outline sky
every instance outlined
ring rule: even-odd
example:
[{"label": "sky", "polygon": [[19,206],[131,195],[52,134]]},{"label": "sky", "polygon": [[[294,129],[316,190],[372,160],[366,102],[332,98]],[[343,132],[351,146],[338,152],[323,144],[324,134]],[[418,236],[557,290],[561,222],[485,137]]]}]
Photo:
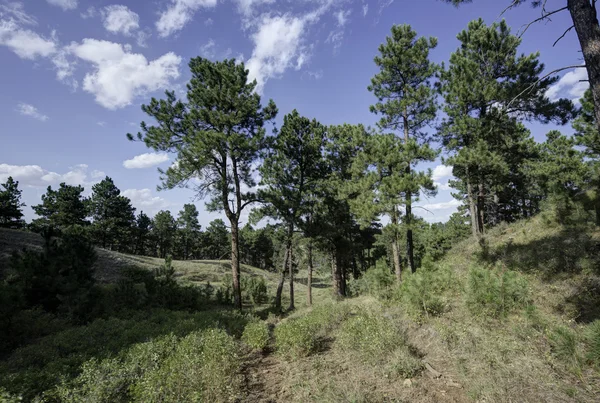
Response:
[{"label": "sky", "polygon": [[[455,36],[472,20],[481,17],[489,24],[504,17],[515,33],[540,15],[540,10],[525,5],[501,15],[509,0],[479,0],[458,9],[437,0],[118,0],[0,0],[0,167],[0,183],[11,175],[23,188],[24,214],[28,221],[36,217],[30,206],[38,204],[47,187],[64,183],[84,186],[88,195],[92,185],[109,175],[137,209],[152,216],[164,208],[176,215],[185,203],[196,203],[203,227],[222,214],[205,212],[204,202],[197,199],[191,189],[157,191],[159,167],[166,168],[174,161],[172,155],[154,153],[142,144],[126,140],[126,132],[137,133],[140,121],[152,122],[141,110],[141,105],[171,89],[182,95],[189,77],[188,61],[198,55],[215,61],[231,57],[244,62],[265,104],[272,98],[279,108],[278,127],[284,115],[295,109],[305,116],[325,124],[360,123],[373,126],[378,118],[368,111],[376,98],[366,89],[377,69],[372,59],[394,24],[409,24],[421,36],[437,36],[439,45],[430,54],[436,63],[446,62],[459,43]],[[540,52],[546,71],[583,63],[577,39],[573,30],[554,46],[554,41],[571,25],[568,13],[553,15],[552,20],[534,24],[523,34],[522,53]],[[415,212],[431,222],[446,221],[459,204],[452,196],[448,184],[452,171],[438,160],[421,168],[431,168],[438,187],[437,197],[418,201]],[[585,68],[559,72],[560,80],[546,94],[552,99],[564,97],[577,101],[586,89]],[[571,134],[570,126],[563,126],[528,124],[536,141],[543,141],[548,130],[557,128]]]}]

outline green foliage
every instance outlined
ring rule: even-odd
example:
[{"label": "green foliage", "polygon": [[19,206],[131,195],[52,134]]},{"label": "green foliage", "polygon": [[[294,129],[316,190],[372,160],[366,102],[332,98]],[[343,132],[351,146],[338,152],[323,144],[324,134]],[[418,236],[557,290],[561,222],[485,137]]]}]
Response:
[{"label": "green foliage", "polygon": [[18,188],[19,182],[13,180],[13,178],[9,176],[6,182],[0,185],[4,189],[0,191],[0,227],[7,228],[15,228],[15,229],[23,227],[24,222],[22,219],[23,215],[22,208],[25,204],[21,202],[21,197],[22,191]]},{"label": "green foliage", "polygon": [[82,374],[72,382],[61,385],[56,394],[62,401],[69,402],[92,401],[123,401],[146,402],[183,401],[234,401],[238,396],[241,385],[238,373],[240,368],[238,347],[230,336],[218,329],[210,329],[192,333],[180,339],[172,335],[162,337],[147,343],[138,344],[114,358],[110,358],[102,361],[92,360],[84,364]]},{"label": "green foliage", "polygon": [[253,349],[262,351],[267,347],[270,339],[269,333],[269,329],[268,324],[264,322],[259,320],[255,320],[248,323],[244,329],[242,336],[242,341],[247,345]]},{"label": "green foliage", "polygon": [[587,358],[596,368],[600,369],[600,320],[597,320],[588,325],[585,333],[585,337],[587,345]]},{"label": "green foliage", "polygon": [[126,251],[130,249],[130,244],[131,230],[135,221],[135,208],[132,207],[131,202],[127,197],[121,195],[119,190],[115,185],[111,178],[107,177],[100,182],[92,186],[92,194],[88,202],[89,214],[93,220],[91,229],[95,243],[104,248],[116,249],[120,251]]},{"label": "green foliage", "polygon": [[35,213],[42,218],[31,221],[33,228],[41,232],[42,229],[49,226],[59,231],[73,225],[84,225],[88,224],[86,218],[88,214],[87,201],[82,195],[84,188],[81,186],[72,186],[61,183],[58,190],[53,190],[51,186],[48,187],[46,194],[42,195],[42,203],[38,205],[32,206]]},{"label": "green foliage", "polygon": [[582,362],[581,354],[579,348],[579,339],[576,333],[568,327],[563,326],[559,326],[552,331],[548,336],[551,346],[553,355],[570,367],[577,370],[580,366]]},{"label": "green foliage", "polygon": [[47,234],[43,251],[24,251],[13,255],[11,262],[11,269],[14,274],[13,285],[21,290],[27,307],[40,306],[50,312],[59,312],[76,319],[85,319],[93,302],[93,288],[94,284],[93,267],[97,257],[94,248],[86,236],[83,227],[74,226],[63,229],[62,239],[53,239]]},{"label": "green foliage", "polygon": [[260,276],[253,276],[251,277],[243,277],[241,286],[242,290],[242,298],[251,302],[256,305],[263,304],[268,301],[268,297],[267,286],[264,277]]},{"label": "green foliage", "polygon": [[530,302],[529,291],[529,287],[525,278],[516,272],[509,270],[498,270],[491,268],[478,268],[474,267],[469,272],[468,283],[466,297],[469,308],[473,314],[491,316],[496,318],[505,316],[515,310],[525,308]]},{"label": "green foliage", "polygon": [[413,315],[418,317],[425,316],[435,316],[440,315],[446,311],[447,307],[447,298],[443,297],[447,291],[456,289],[458,280],[448,266],[444,265],[428,265],[423,267],[415,273],[405,276],[394,297]]},{"label": "green foliage", "polygon": [[204,258],[209,259],[223,259],[228,257],[231,253],[231,249],[230,245],[231,241],[230,235],[226,225],[221,219],[217,219],[210,222],[205,232],[201,234],[202,251],[201,253]]},{"label": "green foliage", "polygon": [[[248,319],[237,312],[231,311],[216,311],[192,313],[160,309],[143,311],[125,311],[113,314],[119,316],[105,319],[96,319],[86,326],[67,327],[55,326],[54,333],[39,339],[36,343],[17,349],[0,364],[0,384],[12,393],[20,394],[28,401],[45,391],[53,389],[62,378],[68,381],[78,376],[83,363],[93,358],[110,368],[105,372],[118,371],[124,361],[120,359],[113,362],[104,358],[117,357],[120,351],[126,351],[131,345],[138,349],[163,348],[156,344],[138,344],[172,333],[179,338],[202,329],[219,328],[236,337],[240,337]],[[158,366],[161,362],[159,353],[154,359],[151,354],[139,353],[137,360],[151,361]],[[164,350],[173,351],[178,344],[165,341]],[[119,382],[118,376],[107,375],[107,382]],[[94,382],[90,378],[89,387]],[[95,365],[89,364],[93,370]]]},{"label": "green foliage", "polygon": [[376,263],[375,267],[369,268],[359,279],[351,280],[348,286],[350,291],[350,295],[354,296],[363,295],[373,295],[373,296],[385,298],[389,296],[391,286],[395,283],[395,279],[385,259],[379,259]]},{"label": "green foliage", "polygon": [[320,346],[321,338],[341,323],[350,314],[348,305],[338,304],[328,304],[316,307],[309,313],[298,318],[291,318],[280,323],[275,329],[275,344],[278,352],[288,359],[292,360],[296,358],[307,356],[316,351]]},{"label": "green foliage", "polygon": [[378,314],[364,310],[357,313],[344,322],[342,324],[335,343],[344,351],[358,355],[362,360],[375,362],[390,353],[398,347],[405,345],[404,335],[396,328],[392,321]]},{"label": "green foliage", "polygon": [[158,243],[158,257],[164,258],[171,253],[176,229],[176,225],[175,220],[169,210],[161,210],[154,216],[153,234],[156,238]]}]

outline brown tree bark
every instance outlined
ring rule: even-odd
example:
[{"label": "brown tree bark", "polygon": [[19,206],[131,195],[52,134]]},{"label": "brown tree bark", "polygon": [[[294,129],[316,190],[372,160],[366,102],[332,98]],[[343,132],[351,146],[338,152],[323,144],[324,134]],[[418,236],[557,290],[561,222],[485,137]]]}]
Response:
[{"label": "brown tree bark", "polygon": [[[290,235],[288,242],[288,261],[289,279],[289,283],[290,301],[289,310],[295,310],[294,297],[294,282],[293,260],[292,239]],[[293,234],[293,227],[290,232]]]},{"label": "brown tree bark", "polygon": [[[406,243],[407,261],[409,269],[413,274],[416,270],[414,261],[413,232],[411,227],[412,221],[412,195],[410,191],[407,191],[405,197],[405,206],[406,208],[405,223],[407,227],[406,232]],[[409,132],[408,111],[405,107],[403,114],[404,140],[405,144],[407,144],[409,140]],[[406,168],[406,174],[408,177],[411,173],[410,160]]]},{"label": "brown tree bark", "polygon": [[[473,195],[473,191],[472,186],[470,180],[467,175],[466,183],[467,187],[467,193],[470,211],[472,233],[473,237],[478,237],[478,217],[477,210],[475,202]],[[467,173],[468,175],[468,168]]]},{"label": "brown tree bark", "polygon": [[312,244],[309,240],[309,242],[307,250],[308,271],[307,278],[307,302],[310,307],[312,304],[312,277],[313,269],[312,248]]},{"label": "brown tree bark", "polygon": [[484,186],[481,181],[478,186],[479,192],[477,198],[477,207],[478,235],[484,235],[484,227],[485,219],[484,215],[485,203],[485,199]]},{"label": "brown tree bark", "polygon": [[589,0],[568,0],[567,4],[581,47],[588,74],[589,81],[595,107],[595,116],[598,129],[600,131],[600,27],[595,6],[595,0],[593,3]]},{"label": "brown tree bark", "polygon": [[234,306],[241,310],[242,308],[242,303],[240,281],[240,271],[239,248],[239,224],[237,219],[233,219],[235,220],[230,220],[231,228],[231,244],[232,248],[231,257],[231,263],[233,282]]},{"label": "brown tree bark", "polygon": [[400,257],[398,242],[395,238],[392,242],[392,250],[393,260],[397,282],[400,284],[402,280],[402,271]]},{"label": "brown tree bark", "polygon": [[333,291],[334,297],[339,298],[343,298],[343,290],[342,279],[340,269],[339,255],[337,250],[332,252],[332,269]]},{"label": "brown tree bark", "polygon": [[281,311],[281,302],[282,298],[283,286],[285,281],[285,277],[287,266],[288,254],[288,250],[287,247],[284,255],[284,259],[281,272],[280,280],[279,280],[276,292],[275,301],[275,307],[277,311]]}]

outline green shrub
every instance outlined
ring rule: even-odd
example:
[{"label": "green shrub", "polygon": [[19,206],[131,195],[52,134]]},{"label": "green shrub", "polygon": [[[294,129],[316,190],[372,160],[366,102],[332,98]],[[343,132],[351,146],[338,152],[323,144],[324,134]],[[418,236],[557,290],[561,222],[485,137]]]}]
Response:
[{"label": "green shrub", "polygon": [[100,361],[94,359],[84,364],[82,374],[70,383],[66,383],[57,388],[56,396],[65,402],[102,401],[118,402],[122,401],[145,402],[186,401],[232,401],[238,397],[240,388],[238,347],[231,337],[220,329],[210,329],[192,333],[180,339],[173,335],[164,336],[150,342],[135,345],[115,358],[110,358]]},{"label": "green shrub", "polygon": [[394,284],[395,278],[389,267],[384,259],[379,259],[374,267],[369,268],[359,279],[354,279],[349,282],[348,287],[351,296],[366,295],[372,295],[378,297],[385,298],[389,296],[390,287]]},{"label": "green shrub", "polygon": [[269,342],[269,332],[268,325],[261,321],[255,320],[257,321],[252,321],[247,324],[242,335],[242,339],[246,345],[250,347],[255,350],[264,350],[267,346]]},{"label": "green shrub", "polygon": [[560,326],[553,330],[548,336],[551,346],[553,355],[557,358],[573,368],[579,368],[581,361],[580,352],[578,346],[578,338],[575,332],[568,328],[563,326]]},{"label": "green shrub", "polygon": [[254,304],[262,304],[268,302],[268,295],[267,288],[265,280],[262,276],[258,276],[254,277],[242,277],[241,285],[242,291],[242,295],[243,299],[251,302]]},{"label": "green shrub", "polygon": [[389,362],[385,369],[388,378],[392,378],[396,377],[401,378],[413,378],[421,372],[423,368],[423,362],[419,358],[414,356],[406,346],[401,346],[394,351],[389,358]]},{"label": "green shrub", "polygon": [[600,368],[600,320],[597,320],[588,325],[585,336],[586,336],[587,350],[587,357],[590,362],[598,368]]},{"label": "green shrub", "polygon": [[526,279],[521,275],[511,270],[501,271],[490,269],[472,268],[469,273],[467,293],[467,303],[472,313],[478,315],[489,315],[495,317],[502,317],[515,310],[523,308],[530,302],[528,285]]},{"label": "green shrub", "polygon": [[0,387],[0,402],[3,403],[15,403],[22,402],[23,400],[20,396],[16,396],[12,394],[11,394],[4,389]]},{"label": "green shrub", "polygon": [[318,340],[313,323],[305,317],[302,318],[290,319],[279,324],[275,329],[275,333],[276,348],[281,354],[290,359],[307,356],[316,350],[318,344]]},{"label": "green shrub", "polygon": [[357,354],[362,358],[366,360],[378,360],[384,357],[398,347],[405,345],[405,341],[404,337],[393,324],[390,320],[379,315],[365,311],[361,311],[344,322],[341,327],[335,343],[344,351]]},{"label": "green shrub", "polygon": [[457,280],[450,269],[445,266],[437,266],[433,265],[423,267],[415,273],[405,273],[402,284],[396,291],[395,298],[412,314],[418,317],[425,315],[437,316],[443,313],[446,309],[446,300],[443,295],[446,291],[454,288]]}]

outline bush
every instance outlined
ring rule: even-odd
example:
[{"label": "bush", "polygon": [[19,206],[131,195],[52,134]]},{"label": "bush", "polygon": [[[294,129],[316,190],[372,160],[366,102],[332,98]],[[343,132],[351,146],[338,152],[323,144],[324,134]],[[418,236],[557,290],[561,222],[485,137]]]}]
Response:
[{"label": "bush", "polygon": [[242,289],[242,295],[243,299],[251,302],[256,305],[266,303],[268,300],[268,295],[266,283],[262,276],[257,276],[255,277],[242,277],[241,285]]},{"label": "bush", "polygon": [[389,267],[384,259],[379,259],[376,263],[375,267],[368,269],[359,279],[351,280],[348,285],[348,287],[351,296],[366,295],[371,295],[382,298],[385,298],[389,296],[390,287],[394,284],[395,278]]},{"label": "bush", "polygon": [[165,336],[150,342],[135,345],[117,358],[110,358],[102,361],[92,360],[84,364],[82,374],[70,384],[64,384],[57,388],[56,395],[64,402],[97,401],[124,401],[147,402],[182,401],[232,401],[238,397],[240,389],[238,347],[231,337],[220,329],[210,329],[199,332],[194,332],[180,339],[173,335]]},{"label": "bush", "polygon": [[423,368],[423,362],[419,358],[414,356],[406,346],[401,346],[394,351],[391,355],[389,364],[386,367],[386,374],[388,378],[398,377],[401,378],[413,378],[421,372]]},{"label": "bush", "polygon": [[292,359],[307,356],[316,350],[318,340],[314,324],[306,317],[303,318],[289,319],[278,325],[275,329],[275,338],[277,350],[287,358]]},{"label": "bush", "polygon": [[426,315],[436,316],[442,314],[446,309],[446,301],[443,296],[444,292],[455,287],[457,280],[450,269],[445,266],[432,266],[423,267],[415,273],[405,273],[403,281],[395,295],[395,299],[399,300],[404,307],[413,315],[419,317]]},{"label": "bush", "polygon": [[549,335],[549,339],[551,346],[553,355],[573,368],[580,368],[581,358],[578,346],[578,337],[572,330],[563,326],[555,328]]},{"label": "bush", "polygon": [[588,349],[587,357],[590,362],[598,368],[600,368],[600,320],[596,320],[588,326],[586,332],[585,337],[586,335],[587,351]]},{"label": "bush", "polygon": [[269,332],[268,325],[261,321],[255,320],[257,321],[252,321],[247,324],[242,335],[242,339],[246,345],[250,347],[255,350],[264,350],[267,346],[269,342]]},{"label": "bush", "polygon": [[467,293],[467,303],[472,313],[478,315],[489,315],[498,318],[506,315],[514,310],[523,308],[530,303],[528,284],[524,277],[513,271],[508,270],[500,272],[492,269],[488,269],[472,268],[469,273]]},{"label": "bush", "polygon": [[279,352],[288,358],[295,358],[309,355],[318,349],[320,339],[339,325],[350,313],[350,308],[347,304],[339,303],[334,303],[317,306],[313,308],[309,313],[302,317],[289,319],[280,323],[275,329],[275,338],[276,346]]},{"label": "bush", "polygon": [[364,360],[371,361],[377,361],[384,357],[398,347],[406,345],[404,337],[393,324],[390,320],[376,314],[363,311],[345,321],[342,325],[336,341],[337,345],[344,351],[357,354]]}]

